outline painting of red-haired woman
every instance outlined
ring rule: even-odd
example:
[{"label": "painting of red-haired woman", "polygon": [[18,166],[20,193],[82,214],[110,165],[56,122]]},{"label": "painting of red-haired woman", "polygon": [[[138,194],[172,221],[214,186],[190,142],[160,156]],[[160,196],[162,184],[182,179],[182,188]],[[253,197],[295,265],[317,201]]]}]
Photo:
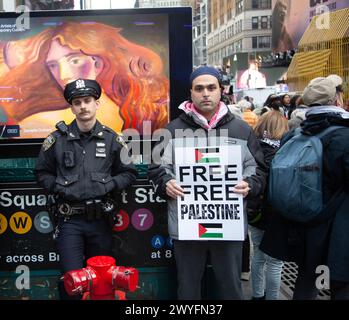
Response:
[{"label": "painting of red-haired woman", "polygon": [[164,62],[158,53],[151,49],[131,41],[121,35],[121,29],[107,24],[95,22],[87,23],[68,21],[46,29],[30,37],[6,42],[2,41],[0,45],[1,52],[0,57],[0,117],[0,122],[15,123],[20,124],[21,138],[34,138],[46,136],[58,121],[65,120],[67,124],[73,120],[68,104],[64,100],[62,93],[64,86],[68,83],[79,78],[95,79],[100,83],[102,88],[101,105],[97,117],[100,121],[117,132],[127,128],[135,128],[142,134],[142,124],[144,120],[152,121],[152,131],[163,127],[168,123],[169,117],[168,107],[169,103],[169,81],[164,66]]}]

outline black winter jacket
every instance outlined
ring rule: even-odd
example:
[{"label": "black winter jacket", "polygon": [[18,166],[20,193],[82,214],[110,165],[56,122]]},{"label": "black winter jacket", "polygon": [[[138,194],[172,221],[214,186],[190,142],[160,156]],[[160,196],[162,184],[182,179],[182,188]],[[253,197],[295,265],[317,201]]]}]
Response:
[{"label": "black winter jacket", "polygon": [[57,131],[53,132],[44,142],[37,161],[35,172],[38,184],[42,186],[48,193],[58,195],[60,199],[63,199],[70,202],[79,202],[90,199],[100,198],[115,189],[119,191],[129,186],[137,178],[137,170],[133,164],[125,165],[121,160],[120,154],[123,147],[120,139],[114,131],[102,125],[97,121],[96,125],[89,136],[83,142],[75,120],[68,126],[68,130],[64,133]]},{"label": "black winter jacket", "polygon": [[[265,229],[269,222],[271,218],[272,212],[272,208],[268,201],[267,195],[267,191],[268,187],[266,186],[264,194],[263,194],[256,198],[250,198],[247,202],[247,212],[248,220],[249,224],[260,229]],[[279,148],[261,140],[260,139],[260,144],[263,151],[265,163],[268,170],[268,175],[269,173],[271,162],[275,154]],[[267,180],[268,182],[268,176]]]},{"label": "black winter jacket", "polygon": [[[177,201],[169,198],[166,194],[166,183],[170,180],[175,178],[175,167],[172,160],[174,159],[174,147],[177,142],[181,143],[185,142],[186,137],[179,137],[175,134],[177,129],[188,130],[188,132],[192,132],[198,129],[204,130],[205,145],[209,145],[212,143],[221,145],[236,144],[241,145],[242,149],[242,171],[243,179],[248,182],[251,189],[247,198],[255,197],[264,192],[266,182],[265,178],[267,169],[265,165],[262,151],[253,131],[245,122],[236,118],[232,113],[228,112],[218,123],[215,128],[218,137],[211,140],[208,131],[199,125],[189,116],[184,113],[168,124],[167,128],[171,134],[171,138],[166,146],[161,165],[154,165],[150,167],[149,174],[150,179],[157,185],[156,190],[157,195],[168,200],[168,223],[170,236],[174,239],[178,239],[178,230]],[[220,135],[224,129],[227,130],[228,136]],[[245,229],[247,232],[247,223],[245,223]]]},{"label": "black winter jacket", "polygon": [[306,225],[289,221],[275,214],[269,227],[266,231],[260,246],[261,250],[273,257],[287,261],[294,261],[303,267],[305,271],[314,274],[316,267],[324,264],[330,267],[331,280],[349,282],[349,120],[332,113],[324,113],[316,115],[308,116],[301,126],[304,132],[308,134],[315,134],[332,125],[339,125],[344,127],[326,135],[322,139],[324,148],[323,167],[323,182],[324,202],[328,204],[328,211],[331,213],[326,220],[314,225]]}]

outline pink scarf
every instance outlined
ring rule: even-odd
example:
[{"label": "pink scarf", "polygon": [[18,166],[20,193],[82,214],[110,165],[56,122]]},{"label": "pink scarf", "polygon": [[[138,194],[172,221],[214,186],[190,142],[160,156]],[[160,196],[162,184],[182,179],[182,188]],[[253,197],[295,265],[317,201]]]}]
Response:
[{"label": "pink scarf", "polygon": [[227,106],[222,102],[220,101],[219,107],[209,122],[207,120],[201,113],[199,113],[197,109],[193,103],[188,101],[184,101],[179,107],[179,109],[183,110],[187,115],[191,115],[196,123],[208,130],[215,128],[218,122],[227,114],[228,110]]}]

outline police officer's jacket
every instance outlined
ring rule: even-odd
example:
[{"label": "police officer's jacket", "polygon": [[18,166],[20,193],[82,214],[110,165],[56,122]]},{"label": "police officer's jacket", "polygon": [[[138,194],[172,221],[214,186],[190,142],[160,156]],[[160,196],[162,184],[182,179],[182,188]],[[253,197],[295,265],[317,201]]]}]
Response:
[{"label": "police officer's jacket", "polygon": [[58,130],[52,133],[47,137],[42,146],[35,169],[35,173],[38,183],[47,191],[52,194],[56,194],[60,198],[70,202],[79,202],[90,199],[101,198],[113,190],[120,190],[126,188],[136,179],[137,171],[133,164],[124,164],[121,160],[121,156],[126,153],[124,141],[111,129],[102,125],[97,121],[95,126],[86,140],[81,140],[80,133],[75,119],[65,130]]}]

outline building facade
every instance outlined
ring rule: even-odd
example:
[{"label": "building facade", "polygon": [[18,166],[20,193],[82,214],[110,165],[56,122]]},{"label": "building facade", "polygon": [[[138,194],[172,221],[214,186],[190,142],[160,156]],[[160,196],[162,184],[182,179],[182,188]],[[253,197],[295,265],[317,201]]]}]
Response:
[{"label": "building facade", "polygon": [[272,6],[271,0],[213,0],[209,2],[208,10],[209,22],[207,39],[208,47],[208,63],[211,65],[217,65],[222,66],[224,59],[238,53],[248,53],[253,55],[255,53],[257,59],[257,52],[271,52],[271,42],[272,28],[271,24]]},{"label": "building facade", "polygon": [[80,9],[80,0],[0,0],[0,11],[11,12],[18,10],[23,13],[23,8],[18,8],[18,6],[24,5],[28,8],[25,10],[63,10],[76,9]]},{"label": "building facade", "polygon": [[198,0],[194,9],[193,10],[193,65],[194,67],[207,64],[207,27],[208,23],[207,10],[207,0]]},{"label": "building facade", "polygon": [[141,8],[145,8],[168,7],[172,7],[189,6],[193,6],[195,2],[195,0],[147,0],[138,0],[137,3],[137,7]]}]

